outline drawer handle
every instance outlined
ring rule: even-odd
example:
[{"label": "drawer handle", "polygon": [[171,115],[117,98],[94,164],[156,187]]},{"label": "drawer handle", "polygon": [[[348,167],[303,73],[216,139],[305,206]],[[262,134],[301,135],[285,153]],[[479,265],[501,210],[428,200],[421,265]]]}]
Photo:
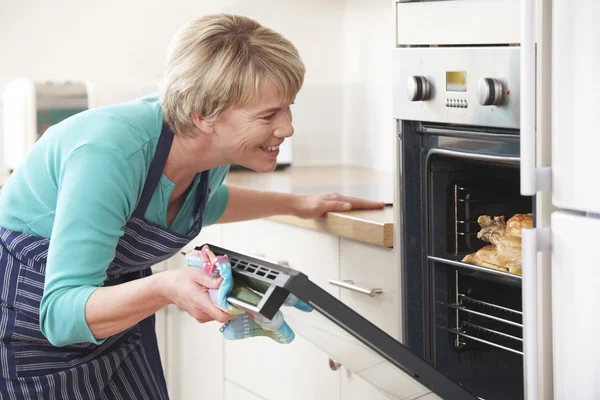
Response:
[{"label": "drawer handle", "polygon": [[355,285],[353,280],[345,280],[341,281],[337,280],[329,279],[329,283],[336,286],[354,291],[363,294],[367,295],[371,297],[375,297],[383,293],[383,290],[379,288],[368,289]]}]

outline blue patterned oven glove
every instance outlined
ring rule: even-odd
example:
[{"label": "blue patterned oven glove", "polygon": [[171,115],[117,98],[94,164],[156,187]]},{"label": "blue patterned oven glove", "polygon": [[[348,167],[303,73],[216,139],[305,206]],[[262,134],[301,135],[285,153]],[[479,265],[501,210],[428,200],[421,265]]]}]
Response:
[{"label": "blue patterned oven glove", "polygon": [[[250,304],[258,304],[262,297],[249,287],[240,282],[234,282],[230,263],[227,256],[216,256],[205,246],[200,250],[191,250],[186,253],[186,265],[193,267],[202,268],[210,275],[214,277],[224,277],[219,289],[210,289],[209,294],[214,304],[226,312],[239,316],[225,323],[220,329],[226,339],[235,340],[253,337],[265,336],[283,344],[291,343],[295,337],[294,333],[285,321],[282,313],[279,310],[271,321],[260,314],[246,311],[228,303],[227,298],[231,295]],[[312,307],[293,294],[289,294],[284,305],[294,307],[306,312],[312,311]]]}]

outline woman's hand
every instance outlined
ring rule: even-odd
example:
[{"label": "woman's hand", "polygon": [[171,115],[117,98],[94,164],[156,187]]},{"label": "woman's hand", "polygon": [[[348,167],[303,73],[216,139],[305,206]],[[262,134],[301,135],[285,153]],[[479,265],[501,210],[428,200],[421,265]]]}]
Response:
[{"label": "woman's hand", "polygon": [[223,323],[231,319],[235,316],[224,312],[215,306],[211,300],[208,293],[208,289],[218,289],[223,279],[221,278],[212,278],[208,275],[200,268],[181,268],[176,270],[168,271],[161,273],[163,285],[163,294],[167,299],[169,303],[175,304],[186,311],[199,322],[203,323],[215,320]]},{"label": "woman's hand", "polygon": [[293,215],[302,218],[317,218],[329,212],[340,212],[361,209],[382,209],[386,204],[382,202],[377,202],[351,197],[344,196],[337,193],[313,195],[296,195],[293,199]]}]

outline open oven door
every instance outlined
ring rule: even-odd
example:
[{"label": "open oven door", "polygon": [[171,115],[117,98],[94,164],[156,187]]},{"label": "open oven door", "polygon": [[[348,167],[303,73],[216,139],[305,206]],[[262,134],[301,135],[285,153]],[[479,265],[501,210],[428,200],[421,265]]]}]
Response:
[{"label": "open oven door", "polygon": [[297,271],[260,259],[237,253],[208,244],[214,253],[229,256],[236,281],[244,284],[262,296],[262,300],[256,304],[250,304],[236,298],[228,298],[230,303],[253,312],[257,312],[271,319],[290,293],[311,305],[314,309],[310,312],[304,312],[292,307],[285,309],[285,319],[296,333],[326,353],[332,358],[392,399],[411,400],[420,400],[449,399],[456,400],[477,398],[455,383],[426,362],[414,354],[407,348],[311,281],[307,276]]}]

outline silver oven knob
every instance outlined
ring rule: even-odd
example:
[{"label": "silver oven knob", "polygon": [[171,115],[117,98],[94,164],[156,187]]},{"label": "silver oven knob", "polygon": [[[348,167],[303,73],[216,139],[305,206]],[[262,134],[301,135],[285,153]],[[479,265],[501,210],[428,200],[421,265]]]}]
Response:
[{"label": "silver oven knob", "polygon": [[501,81],[497,79],[493,78],[480,78],[478,82],[477,93],[478,100],[481,105],[486,106],[495,105],[499,105],[502,103],[504,92],[503,86]]},{"label": "silver oven knob", "polygon": [[430,95],[430,84],[426,78],[422,76],[409,76],[407,83],[407,94],[410,101],[423,101],[429,99]]}]

